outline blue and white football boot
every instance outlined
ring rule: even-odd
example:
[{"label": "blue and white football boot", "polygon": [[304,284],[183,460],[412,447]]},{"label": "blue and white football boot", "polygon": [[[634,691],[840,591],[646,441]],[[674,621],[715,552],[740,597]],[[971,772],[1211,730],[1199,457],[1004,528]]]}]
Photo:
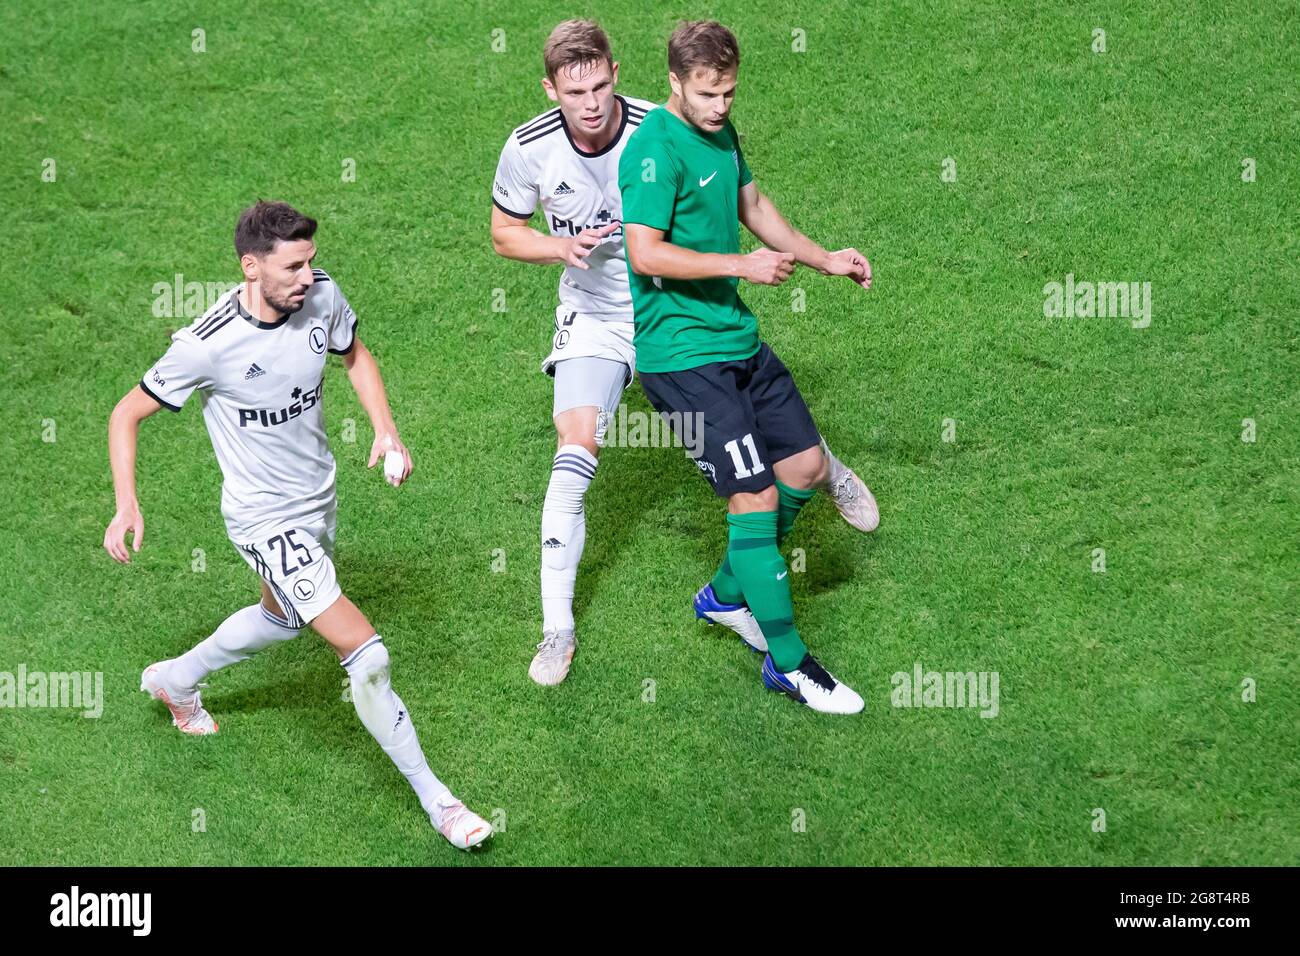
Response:
[{"label": "blue and white football boot", "polygon": [[729,604],[719,601],[710,582],[698,591],[693,602],[696,617],[705,620],[711,624],[720,624],[734,631],[750,649],[758,653],[767,653],[768,644],[757,622],[749,608],[744,604]]},{"label": "blue and white football boot", "polygon": [[765,657],[762,669],[762,681],[767,688],[781,692],[819,712],[837,714],[856,714],[864,708],[864,701],[857,693],[830,674],[810,653],[806,653],[798,667],[792,671],[783,673],[777,669],[770,654]]}]

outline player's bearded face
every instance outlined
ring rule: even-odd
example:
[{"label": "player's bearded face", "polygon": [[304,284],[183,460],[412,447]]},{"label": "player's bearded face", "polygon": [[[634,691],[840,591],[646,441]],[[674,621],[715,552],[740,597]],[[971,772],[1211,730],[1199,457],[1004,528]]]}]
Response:
[{"label": "player's bearded face", "polygon": [[688,79],[678,81],[681,92],[679,99],[682,113],[690,123],[707,132],[715,132],[723,128],[731,109],[735,94],[737,71],[733,70],[724,72],[704,70],[694,70]]},{"label": "player's bearded face", "polygon": [[257,282],[260,293],[267,304],[282,314],[294,313],[303,306],[306,293],[314,281],[310,264],[315,254],[315,245],[310,239],[277,243],[272,252],[259,260]]}]

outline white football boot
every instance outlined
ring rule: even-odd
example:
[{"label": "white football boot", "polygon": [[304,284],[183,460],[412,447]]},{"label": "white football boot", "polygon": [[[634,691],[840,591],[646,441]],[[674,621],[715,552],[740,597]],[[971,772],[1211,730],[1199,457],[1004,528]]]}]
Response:
[{"label": "white football boot", "polygon": [[758,653],[767,653],[768,645],[759,625],[746,604],[727,604],[718,599],[710,582],[697,592],[693,602],[696,617],[711,623],[721,624],[735,632],[750,649]]},{"label": "white football boot", "polygon": [[822,438],[821,449],[829,464],[829,476],[826,490],[845,521],[862,532],[872,532],[879,526],[879,511],[877,503],[869,489],[857,475],[833,455]]},{"label": "white football boot", "polygon": [[537,645],[537,650],[529,669],[529,677],[541,686],[552,686],[561,683],[567,675],[576,649],[576,638],[573,629],[544,631],[543,641]]},{"label": "white football boot", "polygon": [[191,695],[184,694],[172,687],[166,680],[166,673],[173,660],[169,659],[152,664],[142,672],[140,689],[167,706],[173,717],[173,723],[181,732],[191,735],[205,735],[218,733],[218,724],[203,707],[199,691],[195,689]]},{"label": "white football boot", "polygon": [[856,714],[864,708],[864,701],[857,693],[830,674],[810,653],[806,653],[798,668],[789,672],[782,672],[777,669],[770,654],[765,657],[762,669],[762,678],[764,685],[773,690],[779,691],[819,712],[835,714]]},{"label": "white football boot", "polygon": [[492,835],[492,827],[487,821],[467,808],[458,800],[451,796],[452,802],[438,805],[440,819],[436,821],[430,815],[436,829],[454,846],[461,849],[468,850],[480,844]]}]

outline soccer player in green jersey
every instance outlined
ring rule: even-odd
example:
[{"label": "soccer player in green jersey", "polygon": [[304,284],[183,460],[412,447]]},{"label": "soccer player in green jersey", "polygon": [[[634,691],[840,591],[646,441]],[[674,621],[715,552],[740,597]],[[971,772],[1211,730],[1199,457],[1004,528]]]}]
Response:
[{"label": "soccer player in green jersey", "polygon": [[[821,712],[847,714],[862,710],[862,697],[836,679],[808,652],[794,625],[788,570],[778,548],[816,488],[839,483],[855,501],[864,531],[878,523],[876,503],[858,477],[829,455],[789,371],[759,336],[756,319],[737,294],[738,279],[776,286],[790,277],[796,262],[849,279],[869,290],[873,276],[867,259],[852,247],[830,253],[790,226],[754,182],[729,119],[739,67],[739,45],[730,30],[712,21],[682,23],[668,42],[670,97],[665,107],[650,111],[624,148],[619,167],[629,279],[634,307],[634,340],[641,384],[652,405],[674,425],[690,415],[704,448],[695,463],[728,504],[729,545],[719,570],[695,598],[696,615],[731,626],[753,648],[767,651],[762,668],[763,684]],[[743,223],[767,248],[740,256],[738,223]]]}]

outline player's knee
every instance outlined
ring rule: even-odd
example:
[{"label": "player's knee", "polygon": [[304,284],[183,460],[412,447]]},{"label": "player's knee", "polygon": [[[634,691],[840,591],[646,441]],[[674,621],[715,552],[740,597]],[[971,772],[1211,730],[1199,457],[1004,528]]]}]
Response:
[{"label": "player's knee", "polygon": [[561,448],[567,445],[579,445],[594,457],[598,457],[599,447],[595,438],[595,432],[594,427],[589,429],[577,428],[571,428],[558,433],[558,447]]},{"label": "player's knee", "polygon": [[788,461],[785,469],[786,473],[782,478],[783,483],[794,488],[805,490],[821,487],[829,480],[829,461],[818,448],[809,453],[804,453]]},{"label": "player's knee", "polygon": [[390,657],[384,644],[381,639],[365,649],[347,668],[354,687],[378,687],[389,681],[390,665]]},{"label": "player's knee", "polygon": [[778,510],[779,500],[778,493],[775,485],[770,485],[759,492],[743,492],[731,496],[729,510],[733,513],[740,513],[770,511]]},{"label": "player's knee", "polygon": [[558,440],[557,449],[569,445],[580,445],[591,455],[598,456],[599,446],[597,439],[602,417],[602,409],[594,406],[581,406],[565,410],[554,417]]},{"label": "player's knee", "polygon": [[826,456],[818,448],[814,469],[808,485],[809,488],[816,488],[825,485],[829,479],[829,462]]}]

